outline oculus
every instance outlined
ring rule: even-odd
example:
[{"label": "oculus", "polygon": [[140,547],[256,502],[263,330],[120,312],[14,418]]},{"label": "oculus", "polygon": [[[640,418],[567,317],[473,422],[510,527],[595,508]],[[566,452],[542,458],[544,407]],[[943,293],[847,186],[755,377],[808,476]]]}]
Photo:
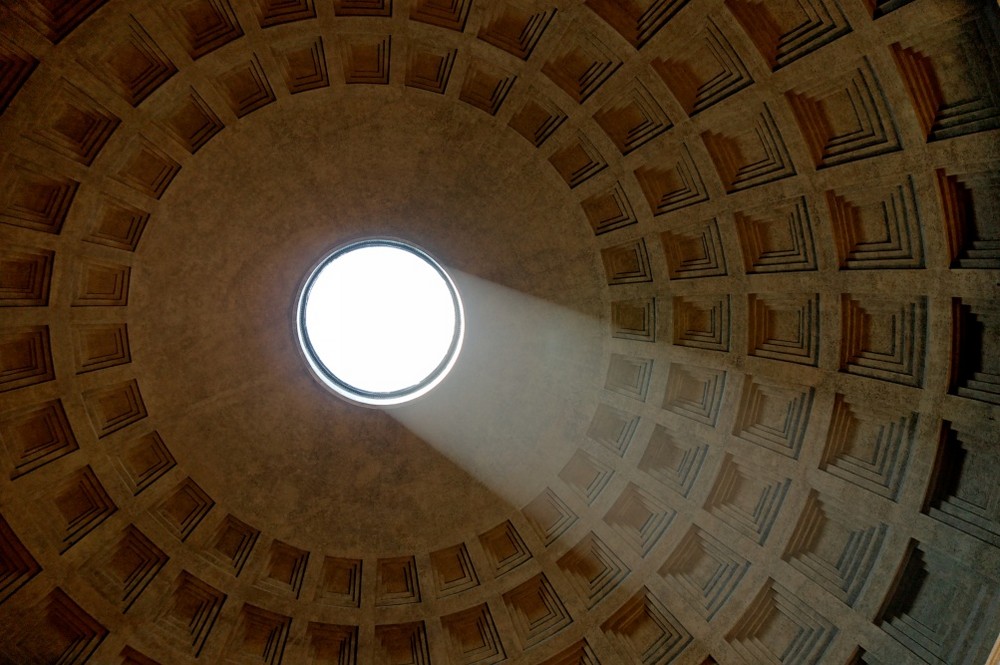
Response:
[{"label": "oculus", "polygon": [[464,313],[458,290],[446,271],[426,252],[411,244],[391,238],[370,238],[342,245],[325,256],[310,272],[300,292],[297,305],[297,335],[304,355],[315,376],[326,386],[347,400],[369,406],[388,406],[410,401],[427,393],[442,381],[458,358],[464,335]]}]

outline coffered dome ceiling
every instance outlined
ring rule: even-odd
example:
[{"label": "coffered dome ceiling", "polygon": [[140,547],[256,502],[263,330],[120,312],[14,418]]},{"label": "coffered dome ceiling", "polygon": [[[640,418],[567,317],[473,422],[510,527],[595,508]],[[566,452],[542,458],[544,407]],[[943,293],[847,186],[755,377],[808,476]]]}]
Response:
[{"label": "coffered dome ceiling", "polygon": [[[0,16],[0,661],[15,663],[312,663],[445,664],[984,663],[1000,631],[1000,303],[1000,100],[997,5],[986,0],[178,0],[4,0]],[[314,380],[296,343],[295,296],[312,265],[337,245],[366,236],[400,237],[427,250],[451,272],[464,298],[468,327],[463,355],[444,383],[413,404],[384,410],[349,405]]]}]

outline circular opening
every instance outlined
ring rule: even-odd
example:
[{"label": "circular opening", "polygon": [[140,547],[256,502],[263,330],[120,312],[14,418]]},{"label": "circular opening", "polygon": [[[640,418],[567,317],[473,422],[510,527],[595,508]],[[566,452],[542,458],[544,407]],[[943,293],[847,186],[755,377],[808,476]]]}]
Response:
[{"label": "circular opening", "polygon": [[436,386],[453,366],[460,349],[464,332],[464,315],[457,288],[442,267],[425,252],[415,246],[394,239],[369,239],[345,245],[328,254],[308,276],[298,302],[298,337],[311,368],[324,384],[350,400],[369,405],[392,405],[415,399]]}]

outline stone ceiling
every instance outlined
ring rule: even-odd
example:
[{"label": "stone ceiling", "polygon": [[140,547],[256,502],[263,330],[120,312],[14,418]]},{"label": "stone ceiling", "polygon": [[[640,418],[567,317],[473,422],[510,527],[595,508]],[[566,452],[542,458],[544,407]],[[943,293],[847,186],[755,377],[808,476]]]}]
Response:
[{"label": "stone ceiling", "polygon": [[[0,663],[223,663],[657,665],[722,663],[983,664],[1000,633],[1000,96],[1000,12],[985,0],[260,0],[2,0],[0,24]],[[372,234],[403,238],[424,247],[451,271],[465,299],[469,327],[463,356],[441,387],[413,404],[382,411],[344,403],[313,379],[295,343],[295,295],[314,262],[337,244]]]}]

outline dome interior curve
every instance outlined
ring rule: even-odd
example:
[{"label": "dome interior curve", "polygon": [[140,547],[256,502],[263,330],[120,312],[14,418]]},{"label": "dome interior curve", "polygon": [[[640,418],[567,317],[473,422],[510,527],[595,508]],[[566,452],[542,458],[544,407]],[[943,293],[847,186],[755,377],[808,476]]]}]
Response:
[{"label": "dome interior curve", "polygon": [[[961,664],[1000,663],[1000,8],[986,0],[173,0],[10,0],[0,3],[0,663],[447,665]],[[308,273],[332,248],[367,237],[398,238],[424,249],[445,267],[461,294],[467,320],[462,354],[442,384],[410,404],[372,409],[341,399],[314,379],[296,340],[296,298]]]}]

